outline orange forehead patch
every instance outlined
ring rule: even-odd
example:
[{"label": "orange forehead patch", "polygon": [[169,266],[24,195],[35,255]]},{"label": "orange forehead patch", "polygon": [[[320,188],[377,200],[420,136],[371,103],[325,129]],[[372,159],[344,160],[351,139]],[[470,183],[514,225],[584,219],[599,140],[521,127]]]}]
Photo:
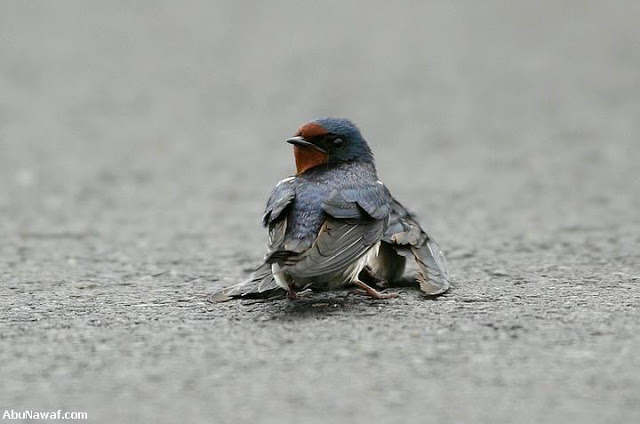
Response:
[{"label": "orange forehead patch", "polygon": [[306,139],[308,139],[326,134],[327,134],[327,130],[321,125],[315,122],[310,122],[305,124],[298,129],[296,136],[300,136]]}]

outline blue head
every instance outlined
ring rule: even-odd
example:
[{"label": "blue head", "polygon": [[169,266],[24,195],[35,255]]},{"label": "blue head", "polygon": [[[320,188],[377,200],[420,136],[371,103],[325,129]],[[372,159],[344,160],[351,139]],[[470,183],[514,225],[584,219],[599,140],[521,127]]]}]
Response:
[{"label": "blue head", "polygon": [[286,141],[294,145],[294,150],[299,173],[312,167],[327,163],[332,164],[344,162],[357,161],[374,164],[373,155],[366,141],[362,136],[358,128],[350,120],[339,118],[318,118],[300,127],[295,136]]}]

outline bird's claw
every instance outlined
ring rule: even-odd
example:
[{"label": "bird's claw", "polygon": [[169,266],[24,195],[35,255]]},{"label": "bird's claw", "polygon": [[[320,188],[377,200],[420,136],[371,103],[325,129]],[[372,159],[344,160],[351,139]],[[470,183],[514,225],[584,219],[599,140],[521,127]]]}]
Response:
[{"label": "bird's claw", "polygon": [[291,289],[287,292],[287,298],[291,300],[295,300],[296,299],[312,297],[313,293],[313,291],[309,288],[308,288],[298,292],[297,292]]},{"label": "bird's claw", "polygon": [[355,290],[351,292],[359,295],[365,295],[375,299],[389,299],[398,297],[398,295],[393,293],[384,293],[380,292],[366,284],[357,280],[353,282],[360,288]]}]

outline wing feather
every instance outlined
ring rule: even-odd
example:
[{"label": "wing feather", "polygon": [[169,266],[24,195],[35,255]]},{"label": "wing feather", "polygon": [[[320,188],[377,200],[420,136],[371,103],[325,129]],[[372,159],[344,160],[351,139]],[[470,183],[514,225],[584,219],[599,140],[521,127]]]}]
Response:
[{"label": "wing feather", "polygon": [[291,177],[278,183],[272,191],[267,203],[262,219],[263,225],[267,226],[277,219],[293,201],[295,197],[295,181]]},{"label": "wing feather", "polygon": [[290,268],[290,272],[294,275],[302,277],[311,277],[328,274],[342,270],[350,264],[364,255],[379,242],[384,233],[385,221],[370,219],[366,221],[357,220],[353,221],[338,220],[334,218],[328,218],[323,225],[312,247],[304,253],[296,263]]},{"label": "wing feather", "polygon": [[438,295],[447,291],[450,286],[450,277],[445,257],[439,246],[422,228],[414,215],[397,201],[393,199],[391,210],[390,224],[384,236],[383,240],[394,248],[398,254],[407,257],[413,257],[418,267],[417,279],[421,289],[427,295]]},{"label": "wing feather", "polygon": [[271,264],[264,263],[250,275],[248,279],[244,281],[218,291],[212,294],[208,298],[209,301],[215,303],[227,301],[235,297],[274,297],[285,294],[284,290],[277,285],[271,271]]}]

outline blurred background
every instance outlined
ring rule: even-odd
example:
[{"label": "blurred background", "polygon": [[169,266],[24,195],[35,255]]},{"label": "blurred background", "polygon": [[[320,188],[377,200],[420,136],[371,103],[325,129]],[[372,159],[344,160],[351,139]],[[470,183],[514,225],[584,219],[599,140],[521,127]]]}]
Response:
[{"label": "blurred background", "polygon": [[[4,1],[0,7],[0,280],[3,375],[0,385],[4,408],[58,408],[87,411],[100,422],[150,419],[164,403],[174,405],[188,421],[266,418],[242,404],[260,404],[272,419],[314,418],[312,404],[330,406],[328,416],[336,420],[364,417],[415,418],[429,414],[440,420],[513,421],[518,399],[527,398],[532,421],[638,418],[637,394],[640,382],[637,348],[640,211],[640,2],[620,1],[351,2],[115,1]],[[259,362],[279,353],[280,339],[292,333],[340,334],[318,349],[310,338],[283,354],[293,364],[308,353],[309,368],[317,371],[327,356],[362,339],[350,324],[369,321],[362,305],[314,320],[269,327],[259,334],[249,328],[264,317],[281,316],[283,304],[249,308],[205,305],[202,296],[242,278],[262,258],[266,236],[258,221],[271,187],[294,170],[291,148],[283,141],[305,122],[317,116],[348,117],[358,124],[375,152],[380,179],[420,217],[448,254],[457,288],[441,302],[424,304],[416,293],[380,312],[377,337],[365,340],[377,356],[367,359],[380,376],[349,372],[353,358],[337,361],[335,378],[302,374],[317,384],[317,394],[304,394],[304,381],[282,364],[263,372]],[[385,367],[396,360],[400,341],[410,358],[421,358],[428,346],[445,346],[432,353],[428,377]],[[461,300],[492,302],[483,311],[462,306]],[[418,339],[396,340],[410,325],[418,329]],[[392,393],[365,389],[383,382],[396,385]],[[393,314],[410,312],[414,318],[432,313],[408,324]],[[266,384],[284,387],[268,401]],[[221,369],[237,375],[228,381],[215,372]],[[486,358],[477,368],[469,365],[470,357]],[[513,351],[505,341],[521,337]],[[606,336],[594,341],[588,338],[595,332]],[[576,348],[567,353],[560,341]]]}]

